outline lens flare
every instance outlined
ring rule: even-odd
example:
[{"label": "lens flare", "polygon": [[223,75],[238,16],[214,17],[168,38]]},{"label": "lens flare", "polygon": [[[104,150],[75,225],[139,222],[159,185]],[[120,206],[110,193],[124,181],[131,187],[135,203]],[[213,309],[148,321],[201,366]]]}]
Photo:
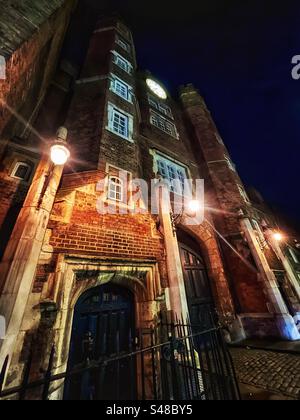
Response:
[{"label": "lens flare", "polygon": [[281,242],[283,240],[283,236],[280,232],[276,232],[273,234],[273,238],[278,242]]},{"label": "lens flare", "polygon": [[194,214],[200,211],[202,207],[200,201],[196,200],[192,200],[188,202],[187,207],[187,212],[190,213]]}]

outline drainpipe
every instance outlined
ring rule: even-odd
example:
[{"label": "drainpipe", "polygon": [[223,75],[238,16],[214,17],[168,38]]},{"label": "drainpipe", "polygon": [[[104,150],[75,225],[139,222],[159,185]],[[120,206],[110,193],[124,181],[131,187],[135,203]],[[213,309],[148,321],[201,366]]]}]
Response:
[{"label": "drainpipe", "polygon": [[189,320],[189,313],[183,272],[179,248],[176,232],[171,216],[171,212],[170,195],[168,186],[161,183],[158,189],[159,199],[159,212],[160,220],[163,230],[166,253],[167,261],[167,267],[169,286],[166,290],[167,302],[167,309],[171,311],[174,316],[185,321]]},{"label": "drainpipe", "polygon": [[296,340],[300,339],[300,335],[293,318],[289,312],[279,290],[274,272],[271,269],[266,258],[257,241],[255,232],[248,217],[244,215],[241,218],[241,226],[260,272],[264,281],[265,290],[266,290],[269,301],[269,311],[274,314],[279,332],[282,339],[287,340]]},{"label": "drainpipe", "polygon": [[[0,370],[7,356],[10,363],[15,350],[19,333],[21,329],[27,303],[33,284],[45,234],[56,195],[62,176],[64,165],[54,165],[51,161],[49,154],[45,152],[38,167],[9,241],[2,261],[0,265],[0,316],[6,320],[5,337],[0,337]],[[63,145],[67,139],[67,130],[62,127],[57,133],[57,143]]]}]

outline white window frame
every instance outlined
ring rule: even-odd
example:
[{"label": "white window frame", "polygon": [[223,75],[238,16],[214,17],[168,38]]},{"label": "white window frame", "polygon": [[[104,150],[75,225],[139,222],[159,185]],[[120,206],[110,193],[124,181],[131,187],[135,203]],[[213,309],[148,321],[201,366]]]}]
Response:
[{"label": "white window frame", "polygon": [[6,78],[6,60],[4,56],[0,55],[0,80],[5,80]]},{"label": "white window frame", "polygon": [[[132,65],[129,61],[116,51],[112,51],[113,57],[113,62],[121,69],[127,73],[130,74],[132,73],[133,66]],[[123,65],[120,65],[120,63],[123,63]]]},{"label": "white window frame", "polygon": [[299,258],[298,257],[293,248],[289,246],[288,248],[290,255],[292,258],[295,264],[300,264]]},{"label": "white window frame", "polygon": [[[128,102],[133,103],[133,91],[132,86],[131,86],[115,75],[113,74],[111,74],[110,83],[110,90],[120,97]],[[126,93],[126,95],[122,95],[118,89],[117,86],[118,84],[125,87]]]},{"label": "white window frame", "polygon": [[[175,124],[163,116],[152,110],[150,112],[150,123],[154,126],[162,131],[166,134],[177,139],[179,139],[179,135]],[[165,126],[169,126],[170,130],[168,131]],[[160,122],[162,123],[160,125],[159,121]],[[159,122],[156,121],[158,120]]]},{"label": "white window frame", "polygon": [[231,157],[229,157],[226,155],[224,155],[224,157],[229,167],[232,171],[236,172],[236,167],[235,165],[230,158]]},{"label": "white window frame", "polygon": [[[169,157],[165,156],[162,154],[155,152],[152,153],[154,160],[154,172],[162,177],[166,181],[170,182],[171,192],[182,195],[183,191],[181,190],[186,186],[184,180],[189,180],[189,171],[188,167],[180,163],[173,160]],[[177,179],[181,181],[181,186],[180,190],[176,190],[171,184],[174,179]],[[177,175],[177,177],[170,177],[171,172]],[[181,177],[179,176],[180,172],[183,176]],[[160,169],[164,168],[164,170]],[[190,193],[190,191],[187,192]]]},{"label": "white window frame", "polygon": [[[132,115],[120,109],[114,105],[110,103],[108,105],[108,119],[107,130],[120,137],[128,141],[133,142],[133,124],[134,120]],[[126,118],[127,123],[126,124],[126,136],[121,133],[115,130],[114,124],[115,120],[115,116],[118,116],[122,118]]]},{"label": "white window frame", "polygon": [[[26,163],[27,162],[18,161],[14,166],[10,176],[15,179],[16,179],[20,180],[24,182],[28,182],[30,179],[32,174],[33,168],[30,164]],[[21,166],[26,167],[27,169],[26,177],[24,178],[17,176],[16,177],[17,172]]]},{"label": "white window frame", "polygon": [[171,119],[174,120],[174,117],[171,109],[168,105],[157,100],[152,95],[148,95],[148,101],[151,107],[155,109]]},{"label": "white window frame", "polygon": [[131,48],[129,43],[125,40],[118,34],[117,33],[116,40],[116,44],[118,45],[124,50],[129,53],[131,52]]},{"label": "white window frame", "polygon": [[251,203],[247,193],[246,192],[244,188],[240,185],[238,185],[238,187],[240,194],[246,203],[250,204]]},{"label": "white window frame", "polygon": [[109,197],[109,180],[112,176],[112,178],[119,178],[123,183],[123,193],[122,202],[118,202],[119,207],[134,209],[134,206],[132,200],[132,193],[131,189],[132,177],[132,173],[123,169],[119,167],[106,162],[105,173],[106,171],[105,186],[105,193],[103,197],[104,201],[109,202],[113,201]]},{"label": "white window frame", "polygon": [[262,229],[260,225],[257,220],[253,219],[252,220],[253,228],[254,228],[258,235],[261,244],[263,247],[266,242],[266,239]]},{"label": "white window frame", "polygon": [[[124,200],[124,183],[122,179],[116,176],[112,175],[108,177],[108,183],[107,198],[110,200],[119,202],[123,202]],[[111,186],[115,186],[115,191],[112,190]],[[117,198],[118,193],[120,196],[120,198]],[[120,190],[119,191],[116,189],[120,188]]]}]

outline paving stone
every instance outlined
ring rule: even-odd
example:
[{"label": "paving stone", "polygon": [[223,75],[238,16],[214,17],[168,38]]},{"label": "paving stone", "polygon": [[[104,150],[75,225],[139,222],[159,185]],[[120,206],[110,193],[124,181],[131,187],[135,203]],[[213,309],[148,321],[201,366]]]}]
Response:
[{"label": "paving stone", "polygon": [[239,381],[242,383],[262,388],[274,393],[286,395],[295,399],[299,398],[300,392],[300,356],[294,354],[284,353],[279,353],[270,351],[235,348],[231,351]]}]

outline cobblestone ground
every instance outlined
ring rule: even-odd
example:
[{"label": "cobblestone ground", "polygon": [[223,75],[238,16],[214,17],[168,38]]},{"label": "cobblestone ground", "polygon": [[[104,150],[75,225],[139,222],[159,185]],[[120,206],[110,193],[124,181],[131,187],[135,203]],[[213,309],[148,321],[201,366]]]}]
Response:
[{"label": "cobblestone ground", "polygon": [[231,350],[239,382],[267,390],[272,393],[284,395],[296,399],[300,399],[300,354],[298,355],[259,350],[236,348]]}]

